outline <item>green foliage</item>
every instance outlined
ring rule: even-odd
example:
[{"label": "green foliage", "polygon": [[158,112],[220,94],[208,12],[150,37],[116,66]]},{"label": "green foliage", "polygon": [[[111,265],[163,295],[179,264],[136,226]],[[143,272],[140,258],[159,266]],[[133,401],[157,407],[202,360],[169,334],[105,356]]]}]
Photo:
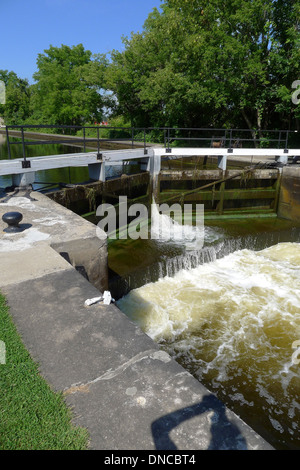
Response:
[{"label": "green foliage", "polygon": [[4,118],[5,123],[13,125],[26,120],[30,114],[30,97],[31,93],[28,81],[20,78],[13,72],[9,72],[6,70],[0,70],[0,80],[4,82],[6,94],[6,103],[0,106],[0,116]]},{"label": "green foliage", "polygon": [[44,54],[39,54],[37,61],[38,71],[33,75],[36,82],[32,87],[32,115],[31,120],[38,123],[80,126],[87,122],[100,121],[103,114],[102,108],[105,104],[105,100],[100,92],[103,81],[103,75],[107,60],[101,55],[92,56],[91,52],[84,49],[83,44],[75,46],[71,47],[63,45],[59,48],[51,46]]},{"label": "green foliage", "polygon": [[[111,51],[110,58],[100,54],[94,55],[80,44],[76,46],[50,47],[36,58],[38,69],[34,77],[36,83],[30,87],[26,80],[19,79],[13,72],[0,71],[0,80],[7,82],[7,104],[0,107],[0,113],[7,123],[32,124],[73,125],[80,126],[109,119],[122,119],[131,127],[228,127],[257,129],[258,135],[261,129],[282,128],[299,129],[300,105],[292,102],[292,83],[300,79],[300,0],[163,0],[160,10],[154,8],[146,20],[142,32],[134,34],[129,38],[123,37],[124,51]],[[101,130],[104,137],[111,137],[117,131]]]},{"label": "green foliage", "polygon": [[300,39],[299,24],[299,1],[269,0],[172,0],[164,0],[161,13],[155,8],[145,22],[143,31],[124,40],[125,50],[121,52],[113,51],[112,62],[106,73],[107,84],[117,95],[118,111],[128,117],[134,125],[204,127],[220,127],[224,126],[257,128],[282,127],[284,123],[290,125],[297,112],[297,107],[291,103],[291,86],[293,81],[300,77],[299,44]]}]

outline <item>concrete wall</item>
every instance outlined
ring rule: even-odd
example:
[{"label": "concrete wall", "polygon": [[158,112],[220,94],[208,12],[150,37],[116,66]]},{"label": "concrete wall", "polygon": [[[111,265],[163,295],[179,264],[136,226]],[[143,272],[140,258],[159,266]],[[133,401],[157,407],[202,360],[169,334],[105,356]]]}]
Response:
[{"label": "concrete wall", "polygon": [[278,212],[278,216],[285,219],[291,220],[295,222],[300,222],[300,167],[295,166],[283,167],[279,201]]},{"label": "concrete wall", "polygon": [[[102,292],[108,288],[107,247],[107,235],[94,225],[38,192],[31,192],[30,196],[25,192],[19,191],[18,197],[14,196],[6,198],[6,202],[0,201],[0,253],[19,253],[12,259],[16,261],[14,269],[10,257],[7,267],[2,266],[3,274],[6,278],[10,272],[13,278],[22,275],[22,270],[28,271],[30,265],[30,272],[35,273],[39,267],[42,273],[45,268],[45,261],[48,255],[57,261],[54,262],[60,265],[61,261],[55,256],[56,252],[79,272],[95,287]],[[20,226],[24,230],[13,236],[2,231],[7,227],[2,218],[3,213],[18,211],[24,216]],[[39,256],[31,256],[37,250],[39,251]],[[27,251],[32,254],[25,256]]]}]

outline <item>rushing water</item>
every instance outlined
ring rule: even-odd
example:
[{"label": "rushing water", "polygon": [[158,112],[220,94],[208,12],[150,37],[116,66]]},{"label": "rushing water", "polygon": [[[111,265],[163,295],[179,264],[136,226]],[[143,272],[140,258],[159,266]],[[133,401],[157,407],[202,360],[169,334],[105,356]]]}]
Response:
[{"label": "rushing water", "polygon": [[[133,289],[118,301],[118,306],[149,335],[241,417],[277,449],[300,449],[299,433],[300,429],[300,366],[297,359],[300,346],[300,229],[264,231],[254,233],[259,224],[253,223],[248,235],[229,237],[222,228],[206,227],[206,244],[202,250],[194,252],[190,251],[158,259],[157,280]],[[241,234],[243,223],[231,223],[232,235],[239,225]],[[269,228],[280,226],[280,221],[274,220],[269,222]]]}]

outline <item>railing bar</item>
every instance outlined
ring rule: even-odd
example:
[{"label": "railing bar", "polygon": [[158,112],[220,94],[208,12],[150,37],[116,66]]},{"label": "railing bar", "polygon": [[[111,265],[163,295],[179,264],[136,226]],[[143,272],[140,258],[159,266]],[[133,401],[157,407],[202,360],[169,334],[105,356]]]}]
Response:
[{"label": "railing bar", "polygon": [[8,148],[8,158],[11,159],[11,154],[10,143],[9,136],[8,127],[6,127],[6,136]]},{"label": "railing bar", "polygon": [[85,153],[86,149],[85,134],[85,128],[83,128],[83,150]]},{"label": "railing bar", "polygon": [[[53,140],[49,141],[42,141],[26,142],[25,140],[25,145],[41,145],[60,144],[73,144],[74,146],[79,144],[82,142],[80,141],[64,141],[60,140],[54,141],[56,140]],[[21,142],[11,142],[11,145],[15,145],[17,144],[19,145],[23,143]]]},{"label": "railing bar", "polygon": [[22,141],[23,156],[25,163],[26,161],[26,157],[25,144],[24,135],[24,131],[23,127],[21,127]]},{"label": "railing bar", "polygon": [[[91,126],[57,125],[26,125],[13,125],[5,126],[11,129],[17,129],[22,127],[25,129],[37,129],[41,128],[45,129],[47,128],[56,129],[94,129],[99,128],[132,130],[130,129],[143,130],[143,129],[150,130],[162,130],[166,129],[175,130],[193,130],[197,131],[201,130],[214,132],[215,131],[228,131],[231,129],[225,128],[192,128],[190,127],[186,128],[176,127],[178,128],[168,127],[138,127],[132,128],[113,126]],[[290,132],[290,130],[284,129],[262,129],[261,132]],[[238,129],[236,128],[231,131],[245,132],[249,132],[258,131],[258,129]]]},{"label": "railing bar", "polygon": [[288,150],[288,145],[289,131],[286,131],[286,139],[285,146],[285,150]]},{"label": "railing bar", "polygon": [[[181,141],[196,142],[205,142],[223,140],[225,148],[228,143],[230,150],[236,141],[241,143],[251,142],[255,145],[264,142],[270,143],[277,142],[278,149],[284,142],[286,154],[288,149],[289,134],[294,131],[273,129],[257,131],[257,129],[235,129],[213,128],[194,128],[190,127],[186,128],[177,127],[130,127],[126,128],[119,126],[100,126],[48,125],[33,125],[14,125],[6,126],[6,132],[8,147],[8,159],[12,158],[10,145],[22,145],[24,162],[26,162],[26,145],[41,145],[58,144],[82,147],[85,153],[88,144],[97,143],[98,154],[100,151],[100,141],[105,142],[130,142],[133,149],[134,147],[134,133],[137,131],[143,131],[143,136],[140,141],[146,151],[146,132],[151,130],[163,132],[163,138],[164,146],[169,149],[171,142]],[[31,140],[25,141],[25,132],[29,130],[28,135],[31,129],[35,134],[40,134],[32,130],[41,130],[42,129],[55,129],[60,130],[68,129],[77,130],[82,130],[83,134],[83,139],[79,136],[67,136],[62,139],[48,140]],[[121,130],[129,134],[128,137],[100,139],[100,129],[104,128],[110,130]],[[9,129],[18,131],[22,136],[12,136],[20,139],[22,141],[10,142]],[[86,129],[97,129],[97,138],[86,136]],[[193,137],[191,132],[196,132],[200,135],[205,132],[210,135],[203,137]],[[175,135],[184,131],[189,133],[186,137]],[[240,136],[251,133],[256,137],[249,138]],[[54,134],[48,133],[47,136],[58,136],[58,134]],[[217,133],[222,133],[222,136],[212,135]],[[263,136],[257,137],[258,131]],[[275,134],[274,138],[271,138],[271,134]],[[285,139],[282,134],[286,133]]]}]

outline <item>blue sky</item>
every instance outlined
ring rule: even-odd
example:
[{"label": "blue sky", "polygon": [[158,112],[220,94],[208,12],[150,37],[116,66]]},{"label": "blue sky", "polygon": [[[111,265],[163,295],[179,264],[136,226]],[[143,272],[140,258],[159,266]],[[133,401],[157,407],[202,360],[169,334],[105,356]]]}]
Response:
[{"label": "blue sky", "polygon": [[122,36],[130,36],[131,32],[142,31],[144,22],[149,14],[155,7],[159,8],[162,0],[0,0],[1,34],[0,59],[0,69],[14,71],[19,77],[28,79],[33,84],[32,74],[36,71],[36,60],[39,53],[43,53],[50,45],[59,47],[63,44],[70,46],[82,43],[86,49],[90,50],[94,53],[106,53],[113,49],[122,50]]}]

